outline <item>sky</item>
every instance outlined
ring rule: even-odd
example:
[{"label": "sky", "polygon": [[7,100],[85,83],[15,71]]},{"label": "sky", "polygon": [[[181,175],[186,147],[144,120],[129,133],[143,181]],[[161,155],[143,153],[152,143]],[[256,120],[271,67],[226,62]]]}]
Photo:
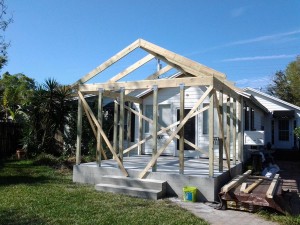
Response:
[{"label": "sky", "polygon": [[[300,54],[300,0],[294,0],[197,0],[57,0],[6,0],[8,14],[13,15],[14,22],[10,24],[5,33],[5,39],[11,43],[8,52],[9,62],[2,70],[1,74],[7,71],[11,74],[22,73],[34,79],[39,83],[43,83],[47,78],[53,78],[62,84],[72,84],[105,61],[136,40],[141,38],[226,74],[228,80],[232,81],[239,87],[265,88],[271,81],[272,77],[277,71],[282,70]],[[104,82],[136,61],[144,53],[138,51],[131,56],[115,65],[103,75],[91,82]],[[157,68],[154,62],[150,62],[144,69],[148,76]],[[130,79],[140,79],[138,70]]]}]

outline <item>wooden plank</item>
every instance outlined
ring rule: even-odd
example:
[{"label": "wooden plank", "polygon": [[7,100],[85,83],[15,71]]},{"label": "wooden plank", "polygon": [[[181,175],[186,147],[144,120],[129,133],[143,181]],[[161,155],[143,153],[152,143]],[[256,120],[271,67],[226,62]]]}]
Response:
[{"label": "wooden plank", "polygon": [[107,90],[119,91],[123,86],[126,89],[133,89],[131,90],[140,89],[147,89],[152,88],[153,85],[157,85],[159,89],[160,88],[178,87],[180,84],[184,84],[186,86],[209,86],[213,83],[212,77],[207,77],[201,76],[203,77],[192,77],[184,78],[168,79],[146,80],[137,81],[125,82],[105,83],[93,84],[83,84],[79,86],[79,90],[82,92],[96,91],[100,88]]},{"label": "wooden plank", "polygon": [[[102,112],[103,102],[103,89],[99,89],[98,102],[98,118],[97,118],[99,123],[101,127],[103,126],[102,121],[103,116]],[[101,162],[102,158],[101,155],[102,143],[102,138],[99,130],[97,130],[97,144],[98,160],[98,164],[99,168],[101,166]]]},{"label": "wooden plank", "polygon": [[269,198],[273,198],[277,187],[279,183],[279,174],[276,174],[273,179],[266,193],[266,197]]},{"label": "wooden plank", "polygon": [[[154,158],[157,152],[157,136],[158,118],[158,89],[156,85],[154,85],[153,88],[153,117],[152,130],[152,134],[153,138],[152,140],[153,144],[152,151],[152,158]],[[154,162],[152,168],[152,172],[156,172],[157,170],[157,160],[154,160]]]},{"label": "wooden plank", "polygon": [[234,178],[234,179],[227,184],[222,187],[221,192],[226,193],[230,191],[231,189],[236,187],[242,183],[248,178],[252,171],[250,170],[247,171],[243,174]]},{"label": "wooden plank", "polygon": [[[82,114],[83,112],[82,103],[81,99],[78,99],[78,108],[77,129],[77,133],[76,150],[76,165],[79,165],[81,161],[81,149],[82,131]],[[79,91],[78,93],[80,93]]]},{"label": "wooden plank", "polygon": [[[143,138],[143,119],[140,115],[138,118],[139,118],[139,128],[138,141],[139,139],[138,143],[142,143],[141,142]],[[142,155],[142,150],[143,146],[142,144],[138,144],[138,155]],[[142,116],[143,113],[143,104],[139,104],[139,111]]]},{"label": "wooden plank", "polygon": [[84,76],[72,85],[73,86],[74,86],[85,83],[86,82],[109,67],[131,52],[140,46],[140,40],[138,39],[127,47],[122,50],[112,57],[106,61],[90,72]]},{"label": "wooden plank", "polygon": [[223,90],[223,93],[227,95],[229,95],[234,98],[238,98],[239,97],[239,93],[238,95],[237,90],[240,90],[242,92],[244,91],[238,88],[233,85],[229,84],[226,80],[227,79],[223,79],[215,77],[213,79],[214,88],[219,91],[219,90]]},{"label": "wooden plank", "polygon": [[[127,147],[130,147],[131,143],[131,112],[129,111],[127,111]],[[132,106],[131,104],[133,103],[128,103],[128,107],[131,108]]]},{"label": "wooden plank", "polygon": [[[108,90],[104,90],[103,96],[106,97],[114,99],[118,99],[119,97],[119,93],[117,92],[112,91]],[[142,103],[143,100],[137,97],[126,95],[125,94],[124,100],[127,101],[128,101],[136,103],[140,103],[138,104]],[[98,90],[95,89],[94,91],[85,91],[81,93],[90,94],[98,95]]]},{"label": "wooden plank", "polygon": [[117,152],[118,154],[118,122],[119,106],[118,104],[115,100],[114,105],[114,122],[113,139],[113,148],[116,154]]},{"label": "wooden plank", "polygon": [[237,103],[237,108],[238,116],[237,114],[238,119],[237,123],[238,127],[238,157],[240,162],[244,162],[244,158],[243,143],[243,133],[244,127],[242,120],[243,122],[243,111],[244,105],[243,98],[241,95],[238,99]]},{"label": "wooden plank", "polygon": [[219,92],[219,104],[217,104],[219,108],[219,110],[217,110],[218,116],[220,119],[222,126],[219,126],[219,172],[223,172],[223,142],[224,140],[222,135],[221,128],[223,131],[223,106],[224,108],[223,99],[223,92],[221,89]]},{"label": "wooden plank", "polygon": [[248,187],[245,189],[244,193],[248,193],[247,194],[254,190],[259,184],[263,182],[263,179],[259,179],[257,180]]},{"label": "wooden plank", "polygon": [[[97,118],[99,123],[101,127],[103,127],[102,120],[103,116],[102,112],[103,108],[103,89],[99,89],[98,102],[98,107]],[[101,167],[101,161],[102,159],[101,154],[102,142],[102,138],[99,130],[97,130],[97,147],[96,145],[97,151],[97,157],[98,166]]]},{"label": "wooden plank", "polygon": [[[179,174],[184,174],[184,127],[182,127],[180,131],[179,137],[180,135],[179,144]],[[180,124],[183,120],[184,118],[184,106],[185,96],[184,98],[185,92],[185,88],[183,84],[181,85],[180,86]]]},{"label": "wooden plank", "polygon": [[169,65],[167,65],[158,71],[147,77],[146,80],[151,80],[156,79],[163,74],[171,70],[172,68],[173,70],[173,67]]},{"label": "wooden plank", "polygon": [[247,183],[242,183],[240,190],[240,192],[244,192],[245,191],[247,187]]},{"label": "wooden plank", "polygon": [[78,95],[82,102],[83,106],[91,116],[92,119],[95,124],[99,130],[102,136],[102,137],[106,143],[109,149],[115,158],[114,158],[117,162],[119,166],[119,167],[125,176],[128,176],[128,174],[122,163],[119,158],[114,151],[112,146],[105,133],[101,127],[91,109],[81,93],[82,92],[78,92]]},{"label": "wooden plank", "polygon": [[228,156],[230,160],[231,157],[231,117],[232,119],[231,114],[231,97],[229,96],[227,96],[227,100],[226,117],[226,143],[228,151]]},{"label": "wooden plank", "polygon": [[180,123],[176,129],[172,134],[166,141],[164,145],[160,148],[154,158],[151,159],[151,160],[143,171],[139,174],[139,178],[144,178],[147,172],[153,165],[157,159],[169,144],[183,126],[196,110],[199,106],[213,89],[213,88],[214,87],[210,86],[201,97],[190,111],[185,117],[181,123]]},{"label": "wooden plank", "polygon": [[[152,80],[156,79],[161,75],[167,72],[173,68],[172,66],[168,65],[158,71],[147,77],[145,80]],[[127,95],[133,91],[135,90],[126,90],[125,93]],[[150,88],[149,90],[151,90]]]},{"label": "wooden plank", "polygon": [[233,99],[233,101],[232,105],[233,103],[232,107],[233,105],[231,112],[232,110],[232,131],[233,147],[233,162],[235,166],[236,164],[236,142],[237,130],[236,123],[237,119],[236,121],[237,116],[236,111],[236,99]]},{"label": "wooden plank", "polygon": [[194,61],[182,56],[156,45],[141,39],[140,43],[140,47],[145,50],[149,52],[153,52],[161,56],[171,62],[181,67],[189,68],[192,69],[195,74],[196,75],[200,74],[199,73],[207,75],[213,75],[218,76],[224,78],[226,78],[225,74],[210,68]]},{"label": "wooden plank", "polygon": [[212,90],[209,95],[209,132],[209,176],[212,177],[214,176],[214,93]]},{"label": "wooden plank", "polygon": [[124,142],[124,117],[125,109],[124,111],[125,101],[124,103],[125,90],[126,89],[122,88],[120,90],[120,109],[119,126],[119,148],[118,146],[119,151],[119,155],[121,162],[123,162],[123,158]]},{"label": "wooden plank", "polygon": [[150,54],[149,54],[143,58],[127,68],[123,71],[118,74],[109,80],[108,82],[115,82],[121,79],[137,69],[154,58],[154,56]]},{"label": "wooden plank", "polygon": [[223,124],[223,120],[221,120],[221,116],[219,115],[221,115],[220,108],[218,107],[220,103],[219,102],[216,96],[216,94],[214,95],[215,97],[215,102],[218,114],[218,117],[219,127],[222,127],[222,129],[220,129],[222,138],[224,141],[223,143],[225,143],[224,147],[226,156],[227,165],[229,173],[230,174],[231,174],[230,169],[231,168],[230,165],[230,158],[228,152],[228,148],[225,141],[225,138],[223,126],[224,126]]}]

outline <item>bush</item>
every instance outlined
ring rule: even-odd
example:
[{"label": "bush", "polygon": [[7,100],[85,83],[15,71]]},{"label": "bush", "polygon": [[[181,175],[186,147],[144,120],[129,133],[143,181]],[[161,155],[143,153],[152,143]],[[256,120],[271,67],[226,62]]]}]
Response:
[{"label": "bush", "polygon": [[61,163],[59,159],[52,155],[51,154],[41,153],[41,154],[37,156],[34,160],[34,165],[41,165],[53,167],[58,167]]}]

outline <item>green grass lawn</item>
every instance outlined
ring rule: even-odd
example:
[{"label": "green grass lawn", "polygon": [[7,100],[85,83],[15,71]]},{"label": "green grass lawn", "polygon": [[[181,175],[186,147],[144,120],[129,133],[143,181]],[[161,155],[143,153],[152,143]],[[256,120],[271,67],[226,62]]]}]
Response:
[{"label": "green grass lawn", "polygon": [[209,224],[189,212],[173,204],[167,200],[161,200],[157,201],[134,198],[121,195],[100,192],[96,192],[93,186],[82,185],[73,183],[71,177],[71,172],[55,170],[49,167],[33,165],[32,161],[11,161],[0,165],[0,225],[51,224],[60,224],[69,225],[80,224],[121,224],[132,225],[136,224],[140,225],[153,224]]}]

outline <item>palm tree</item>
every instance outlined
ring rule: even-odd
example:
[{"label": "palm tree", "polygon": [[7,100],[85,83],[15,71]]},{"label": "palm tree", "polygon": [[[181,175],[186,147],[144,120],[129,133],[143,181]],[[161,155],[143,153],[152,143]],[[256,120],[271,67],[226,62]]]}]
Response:
[{"label": "palm tree", "polygon": [[[53,154],[59,154],[61,151],[61,146],[58,145],[57,136],[61,137],[64,132],[64,129],[66,118],[69,112],[69,108],[67,102],[70,97],[72,92],[70,87],[61,85],[54,79],[47,79],[44,84],[40,85],[35,91],[31,99],[30,100],[30,104],[28,108],[27,113],[29,115],[28,122],[28,126],[27,135],[25,139],[32,149],[38,152],[45,152]],[[28,140],[28,136],[30,137]]]}]

